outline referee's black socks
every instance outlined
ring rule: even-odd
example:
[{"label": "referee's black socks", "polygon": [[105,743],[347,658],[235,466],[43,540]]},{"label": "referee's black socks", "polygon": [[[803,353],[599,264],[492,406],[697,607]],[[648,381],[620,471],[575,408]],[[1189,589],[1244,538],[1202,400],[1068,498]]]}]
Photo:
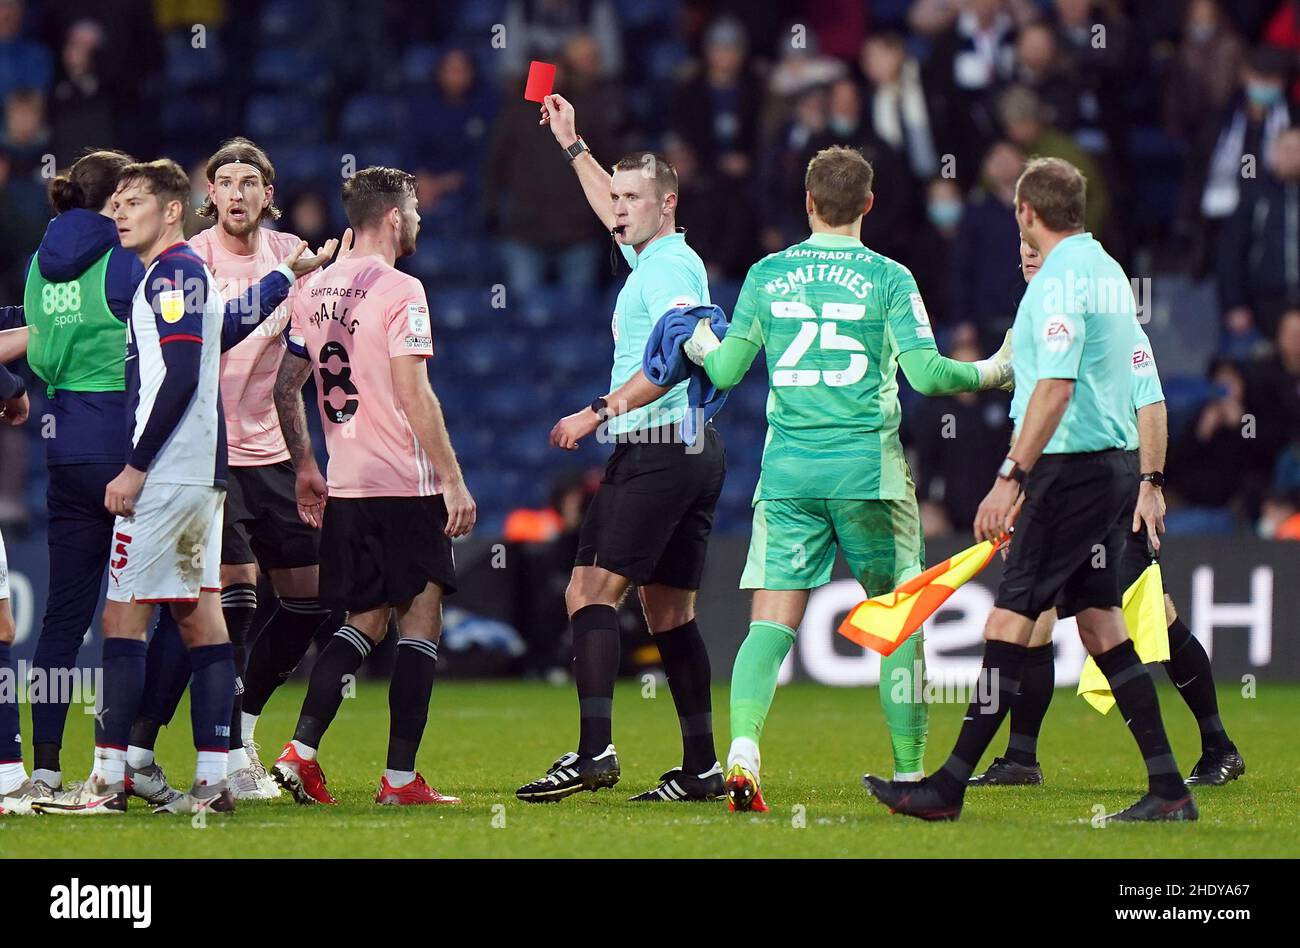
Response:
[{"label": "referee's black socks", "polygon": [[1010,732],[1005,758],[1025,766],[1037,765],[1036,749],[1041,726],[1053,696],[1054,682],[1054,646],[1050,642],[1041,646],[1028,647],[1020,678],[1020,690],[1013,704],[1010,717]]},{"label": "referee's black socks", "polygon": [[711,668],[707,651],[696,621],[692,621],[653,636],[661,657],[679,719],[683,744],[683,772],[699,776],[711,769],[717,761],[712,728],[711,699]]},{"label": "referee's black socks", "polygon": [[1203,753],[1235,751],[1235,746],[1229,738],[1221,722],[1210,659],[1204,649],[1180,618],[1176,618],[1168,627],[1170,658],[1165,664],[1166,671],[1186,704],[1197,720],[1201,736]]},{"label": "referee's black socks", "polygon": [[998,640],[987,640],[985,644],[982,667],[976,682],[974,693],[953,751],[945,763],[930,779],[931,784],[946,799],[956,802],[962,799],[970,776],[1010,710],[1020,687],[1020,677],[1029,649],[1025,646]]},{"label": "referee's black socks", "polygon": [[620,660],[620,635],[616,608],[607,605],[595,604],[578,609],[571,618],[574,655],[574,673],[580,708],[580,735],[577,753],[583,756],[594,756],[603,752],[612,742],[612,706],[614,687]]},{"label": "referee's black socks", "polygon": [[1165,800],[1178,800],[1187,795],[1163,725],[1154,684],[1131,640],[1127,639],[1122,643],[1094,657],[1098,667],[1108,680],[1118,708],[1129,727],[1141,751],[1148,772],[1150,793]]}]

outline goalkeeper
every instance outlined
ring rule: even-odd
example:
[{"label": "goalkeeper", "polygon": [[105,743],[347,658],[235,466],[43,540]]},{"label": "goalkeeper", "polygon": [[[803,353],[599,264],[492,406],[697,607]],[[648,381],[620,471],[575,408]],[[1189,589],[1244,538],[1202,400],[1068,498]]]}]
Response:
[{"label": "goalkeeper", "polygon": [[[809,163],[805,179],[806,206],[812,233],[808,240],[760,260],[748,272],[725,340],[721,344],[703,319],[684,349],[720,389],[735,386],[761,349],[766,349],[770,386],[767,408],[769,427],[754,504],[754,526],[741,588],[754,589],[750,629],[734,663],[730,708],[732,742],[727,764],[728,794],[732,810],[766,810],[759,787],[759,741],[782,665],[804,614],[810,590],[828,582],[838,545],[868,597],[886,592],[921,571],[924,554],[915,490],[899,438],[898,365],[914,390],[930,396],[1011,386],[1009,343],[991,359],[967,364],[940,356],[916,282],[905,267],[864,247],[860,239],[862,217],[871,210],[873,169],[857,150],[834,146],[818,153]],[[923,677],[922,629],[882,660],[880,698],[891,736],[896,780],[921,779],[928,717],[922,696],[909,687],[901,701],[889,683],[900,668],[909,683]]]}]

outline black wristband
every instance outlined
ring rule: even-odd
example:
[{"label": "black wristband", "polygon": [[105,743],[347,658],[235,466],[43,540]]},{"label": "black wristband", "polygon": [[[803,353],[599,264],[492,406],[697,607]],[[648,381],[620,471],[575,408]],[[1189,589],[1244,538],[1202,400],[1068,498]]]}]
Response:
[{"label": "black wristband", "polygon": [[571,163],[583,152],[591,151],[580,136],[573,144],[564,149],[565,153]]},{"label": "black wristband", "polygon": [[593,400],[589,407],[597,416],[602,423],[608,419],[609,415],[608,403],[604,396],[600,396]]},{"label": "black wristband", "polygon": [[1150,472],[1142,473],[1139,481],[1151,483],[1154,487],[1162,489],[1165,485],[1165,474],[1161,471]]}]

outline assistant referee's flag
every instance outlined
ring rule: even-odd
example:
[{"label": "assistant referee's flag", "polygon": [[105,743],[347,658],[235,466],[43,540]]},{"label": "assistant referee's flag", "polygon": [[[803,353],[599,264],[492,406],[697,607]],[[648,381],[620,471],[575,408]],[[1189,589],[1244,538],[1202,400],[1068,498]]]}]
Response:
[{"label": "assistant referee's flag", "polygon": [[[1122,607],[1125,623],[1140,660],[1144,663],[1168,661],[1170,655],[1162,579],[1159,563],[1154,560],[1123,595]],[[1077,692],[1095,709],[1104,715],[1116,704],[1108,681],[1090,655],[1084,663]]]},{"label": "assistant referee's flag", "polygon": [[864,600],[855,606],[838,628],[839,633],[854,642],[888,656],[935,612],[955,590],[983,569],[1000,546],[1005,542],[1005,538],[996,542],[984,541],[944,560],[905,582],[892,592]]}]

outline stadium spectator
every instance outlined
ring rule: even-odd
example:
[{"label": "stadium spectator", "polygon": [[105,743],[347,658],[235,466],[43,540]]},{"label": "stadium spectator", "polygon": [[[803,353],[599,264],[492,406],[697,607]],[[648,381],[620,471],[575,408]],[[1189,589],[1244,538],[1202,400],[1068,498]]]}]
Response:
[{"label": "stadium spectator", "polygon": [[1053,125],[1036,93],[1024,86],[1011,86],[1000,96],[999,112],[1008,137],[1020,147],[1025,154],[1040,157],[1058,157],[1070,162],[1082,172],[1087,180],[1087,201],[1085,225],[1088,231],[1101,240],[1110,209],[1109,188],[1097,162],[1062,130]]},{"label": "stadium spectator", "polygon": [[[972,5],[959,0],[914,0],[907,11],[906,22],[911,31],[922,37],[933,39],[951,28],[961,12]],[[1013,16],[1017,22],[1026,22],[1038,14],[1032,0],[1010,0],[1006,4],[1006,8]]]},{"label": "stadium spectator", "polygon": [[[834,145],[846,145],[858,149],[873,167],[874,175],[872,211],[863,218],[860,238],[866,246],[887,256],[907,263],[908,250],[915,232],[920,227],[921,207],[919,186],[913,177],[903,156],[875,136],[871,126],[864,121],[861,95],[855,81],[847,77],[836,80],[828,90],[826,127],[810,139],[798,164],[803,169],[819,151]],[[804,177],[800,174],[789,178],[787,200],[792,222],[799,217],[799,226],[792,228],[796,240],[802,239],[808,228],[802,201]]]},{"label": "stadium spectator", "polygon": [[1018,34],[1016,44],[1015,82],[1037,94],[1045,121],[1064,132],[1073,133],[1082,121],[1080,98],[1084,94],[1076,75],[1059,49],[1055,33],[1045,21],[1027,24]]},{"label": "stadium spectator", "polygon": [[1270,459],[1279,456],[1288,444],[1300,444],[1300,306],[1293,306],[1280,314],[1276,332],[1274,355],[1253,368],[1248,378],[1248,400],[1257,414],[1259,439]]},{"label": "stadium spectator", "polygon": [[328,205],[323,195],[315,189],[307,189],[299,192],[287,204],[286,208],[284,230],[307,242],[309,247],[320,247],[336,232],[330,226]]},{"label": "stadium spectator", "polygon": [[1291,127],[1277,134],[1270,146],[1259,178],[1243,183],[1240,200],[1216,244],[1220,306],[1225,310],[1225,325],[1231,337],[1243,337],[1255,327],[1264,338],[1272,338],[1283,310],[1300,304],[1300,160],[1300,127]]},{"label": "stadium spectator", "polygon": [[921,291],[931,320],[937,327],[945,328],[952,324],[949,277],[952,246],[956,239],[964,208],[962,191],[954,179],[938,177],[929,182],[926,193],[926,220],[917,228],[917,234],[902,261],[911,269]]},{"label": "stadium spectator", "polygon": [[703,62],[678,88],[673,101],[673,128],[690,146],[709,171],[716,171],[731,178],[743,179],[750,173],[752,157],[757,145],[760,110],[761,84],[747,61],[747,38],[739,21],[723,17],[712,24],[705,35]]},{"label": "stadium spectator", "polygon": [[1293,122],[1286,100],[1284,84],[1289,65],[1288,57],[1275,50],[1263,48],[1252,51],[1239,76],[1239,91],[1227,108],[1216,118],[1209,121],[1192,144],[1178,224],[1178,235],[1187,245],[1195,273],[1204,272],[1222,230],[1238,206],[1245,176],[1259,173],[1255,166],[1269,152],[1276,137]]},{"label": "stadium spectator", "polygon": [[496,106],[477,77],[473,60],[465,48],[454,46],[443,52],[436,68],[434,89],[413,98],[410,111],[414,146],[409,162],[415,169],[420,182],[421,213],[454,218],[452,228],[463,230],[466,211],[480,203],[481,175]]},{"label": "stadium spectator", "polygon": [[861,69],[869,84],[866,100],[867,120],[876,137],[905,156],[910,173],[919,181],[926,181],[939,173],[940,143],[946,140],[947,134],[941,108],[931,97],[924,81],[919,63],[907,53],[902,37],[894,33],[872,35],[862,46],[860,61]]},{"label": "stadium spectator", "polygon": [[679,203],[678,224],[686,229],[691,245],[698,249],[711,280],[741,280],[760,253],[755,238],[755,216],[743,182],[701,165],[693,148],[684,140],[671,136],[664,143],[664,155],[677,171]]},{"label": "stadium spectator", "polygon": [[[1009,416],[1009,396],[1001,391],[962,392],[948,397],[919,399],[902,431],[911,441],[916,455],[917,497],[922,509],[922,522],[928,536],[954,532],[966,533],[974,522],[977,510],[987,490],[985,484],[996,472],[1006,452],[1013,428]],[[950,358],[965,362],[974,362],[983,357],[976,345],[965,343],[950,348]]]},{"label": "stadium spectator", "polygon": [[0,294],[0,302],[19,302],[25,282],[27,265],[32,251],[40,242],[48,216],[45,206],[33,205],[30,193],[34,186],[30,180],[15,183],[12,179],[12,166],[7,152],[0,147]]},{"label": "stadium spectator", "polygon": [[21,89],[48,90],[53,78],[53,66],[50,54],[44,46],[22,36],[24,5],[18,0],[0,0],[0,99],[7,99],[11,93]]},{"label": "stadium spectator", "polygon": [[1164,125],[1170,133],[1180,138],[1196,138],[1208,119],[1226,109],[1238,89],[1240,70],[1246,54],[1246,45],[1226,16],[1218,0],[1192,0],[1188,5],[1182,39],[1165,75],[1163,98]]},{"label": "stadium spectator", "polygon": [[[810,91],[825,87],[848,72],[842,61],[823,55],[815,35],[806,35],[802,46],[791,39],[784,40],[778,50],[778,60],[769,77],[767,102],[763,113],[762,126],[768,136],[776,129],[784,127],[790,122]],[[788,30],[784,37],[793,37]]]},{"label": "stadium spectator", "polygon": [[45,173],[48,178],[45,156],[49,153],[51,137],[50,129],[46,119],[46,106],[44,94],[34,87],[11,92],[5,101],[5,124],[2,145],[9,154],[15,175],[22,177]]},{"label": "stadium spectator", "polygon": [[1206,373],[1212,385],[1212,395],[1185,430],[1171,439],[1168,465],[1171,489],[1184,504],[1204,508],[1228,508],[1238,515],[1255,512],[1271,474],[1271,459],[1261,442],[1257,408],[1246,401],[1246,383],[1241,367],[1233,361],[1215,358]]},{"label": "stadium spectator", "polygon": [[[951,131],[954,137],[953,147],[947,149],[961,156],[973,156],[981,153],[999,135],[994,96],[1014,74],[1016,21],[1006,0],[960,0],[958,14],[949,26],[935,38],[933,51],[926,65],[928,86],[952,104],[956,121]],[[971,180],[959,161],[958,175],[965,181]]]},{"label": "stadium spectator", "polygon": [[[508,290],[523,295],[548,282],[579,290],[591,289],[597,281],[604,242],[587,209],[581,186],[551,137],[538,127],[537,105],[508,96],[490,143],[485,175],[484,198],[489,224],[498,228]],[[589,37],[573,36],[565,50],[566,75],[565,96],[583,116],[583,138],[595,154],[615,153],[615,121],[617,102],[610,84],[601,79],[597,51]],[[548,269],[556,275],[548,280]]]},{"label": "stadium spectator", "polygon": [[827,127],[827,97],[825,88],[814,86],[805,90],[798,98],[790,118],[766,148],[760,168],[760,183],[763,224],[762,241],[764,252],[775,252],[797,241],[808,227],[805,218],[793,222],[788,189],[792,180],[802,187],[808,143]]},{"label": "stadium spectator", "polygon": [[103,28],[96,20],[79,20],[69,28],[61,53],[59,74],[50,97],[51,130],[54,153],[66,162],[76,156],[80,150],[99,142],[112,141],[114,134],[113,107],[112,98],[99,75],[98,60],[104,37]]},{"label": "stadium spectator", "polygon": [[554,63],[564,55],[572,39],[578,36],[590,36],[599,48],[600,78],[609,79],[619,77],[623,70],[622,37],[614,4],[608,0],[509,0],[504,23],[507,41],[502,51],[504,73],[509,76],[519,76],[526,72],[530,60],[540,60]]},{"label": "stadium spectator", "polygon": [[[1123,116],[1119,113],[1123,102],[1134,98],[1133,75],[1140,64],[1137,59],[1130,24],[1115,3],[1090,0],[1055,0],[1056,44],[1067,69],[1080,85],[1079,113],[1074,123],[1069,126],[1079,144],[1094,155],[1122,146]],[[1137,89],[1138,97],[1145,93]]]},{"label": "stadium spectator", "polygon": [[1024,154],[1011,142],[999,142],[989,149],[982,163],[981,185],[968,196],[954,237],[948,272],[951,321],[955,324],[968,324],[977,330],[982,344],[998,341],[1011,324],[1024,289],[1018,252],[1019,234],[1014,208],[1016,182],[1025,164]]}]

